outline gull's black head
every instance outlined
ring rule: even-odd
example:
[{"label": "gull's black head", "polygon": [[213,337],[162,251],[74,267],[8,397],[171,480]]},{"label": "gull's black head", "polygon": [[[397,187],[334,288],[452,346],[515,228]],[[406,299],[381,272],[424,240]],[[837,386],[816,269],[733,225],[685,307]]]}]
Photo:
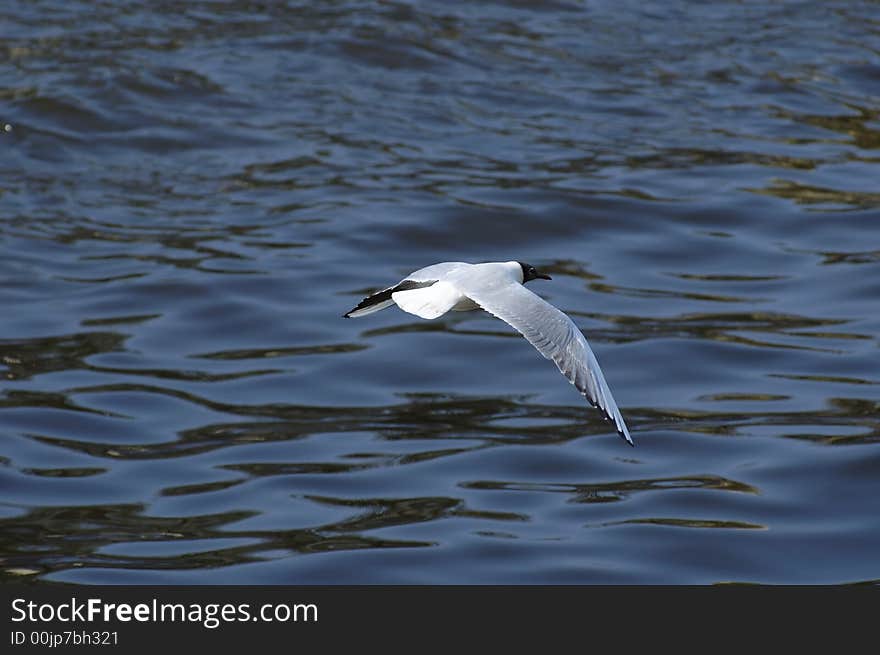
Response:
[{"label": "gull's black head", "polygon": [[528,263],[518,262],[522,269],[523,275],[523,284],[535,279],[540,279],[551,280],[552,278],[548,275],[540,272]]}]

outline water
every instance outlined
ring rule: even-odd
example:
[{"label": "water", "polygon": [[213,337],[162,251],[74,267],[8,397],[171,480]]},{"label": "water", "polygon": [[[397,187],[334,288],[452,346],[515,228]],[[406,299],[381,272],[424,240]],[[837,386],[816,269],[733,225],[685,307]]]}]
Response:
[{"label": "water", "polygon": [[[880,6],[875,2],[555,2],[109,3],[12,0],[0,25],[0,338],[0,566],[4,580],[81,583],[844,583],[880,580],[880,317]],[[631,450],[544,359],[503,324],[481,313],[456,314],[428,323],[394,309],[357,320],[340,319],[363,295],[429,263],[525,259],[554,276],[530,287],[569,313],[589,338],[637,443]]]}]

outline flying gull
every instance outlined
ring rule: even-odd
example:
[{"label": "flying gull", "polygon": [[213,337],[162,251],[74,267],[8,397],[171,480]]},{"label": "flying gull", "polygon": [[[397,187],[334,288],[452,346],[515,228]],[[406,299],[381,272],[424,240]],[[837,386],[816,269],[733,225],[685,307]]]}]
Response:
[{"label": "flying gull", "polygon": [[600,409],[606,418],[613,422],[617,431],[630,445],[634,445],[595,356],[582,333],[567,315],[526,288],[523,284],[535,279],[551,280],[550,276],[539,272],[531,265],[516,261],[473,264],[458,262],[439,263],[415,271],[397,284],[369,296],[344,315],[345,319],[365,316],[395,304],[403,310],[425,319],[437,318],[449,311],[466,311],[480,308],[509,324],[526,338],[544,357],[553,361],[562,373],[594,407]]}]

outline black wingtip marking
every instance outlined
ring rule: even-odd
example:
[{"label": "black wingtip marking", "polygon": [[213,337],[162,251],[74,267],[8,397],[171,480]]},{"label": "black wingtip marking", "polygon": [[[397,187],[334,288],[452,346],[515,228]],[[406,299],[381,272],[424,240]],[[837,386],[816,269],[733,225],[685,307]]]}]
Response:
[{"label": "black wingtip marking", "polygon": [[626,443],[632,447],[635,447],[635,445],[631,438],[626,435],[623,431],[619,429],[614,421],[610,417],[606,417],[606,419],[610,420],[615,427],[617,433]]},{"label": "black wingtip marking", "polygon": [[618,435],[629,445],[632,447],[635,447],[634,441],[625,433],[621,429],[617,428],[617,425],[612,418],[606,416],[607,419],[612,422]]},{"label": "black wingtip marking", "polygon": [[629,437],[628,439],[624,432],[617,428],[617,425],[612,416],[611,416],[600,406],[589,397],[586,392],[581,391],[581,393],[591,407],[599,410],[604,419],[612,423],[614,426],[617,433],[627,444],[634,448],[636,444]]},{"label": "black wingtip marking", "polygon": [[345,318],[351,318],[351,314],[357,311],[368,308],[386,301],[390,300],[393,293],[400,291],[404,291],[429,287],[436,283],[438,280],[424,281],[419,282],[411,280],[405,280],[397,285],[371,295],[365,298],[353,309],[342,316]]}]

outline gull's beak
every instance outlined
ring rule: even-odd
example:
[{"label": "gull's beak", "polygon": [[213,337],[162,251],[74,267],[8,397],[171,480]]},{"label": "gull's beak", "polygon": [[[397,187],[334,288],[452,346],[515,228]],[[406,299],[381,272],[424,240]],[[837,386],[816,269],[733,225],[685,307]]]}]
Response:
[{"label": "gull's beak", "polygon": [[551,276],[546,274],[540,273],[536,274],[536,279],[552,280]]}]

